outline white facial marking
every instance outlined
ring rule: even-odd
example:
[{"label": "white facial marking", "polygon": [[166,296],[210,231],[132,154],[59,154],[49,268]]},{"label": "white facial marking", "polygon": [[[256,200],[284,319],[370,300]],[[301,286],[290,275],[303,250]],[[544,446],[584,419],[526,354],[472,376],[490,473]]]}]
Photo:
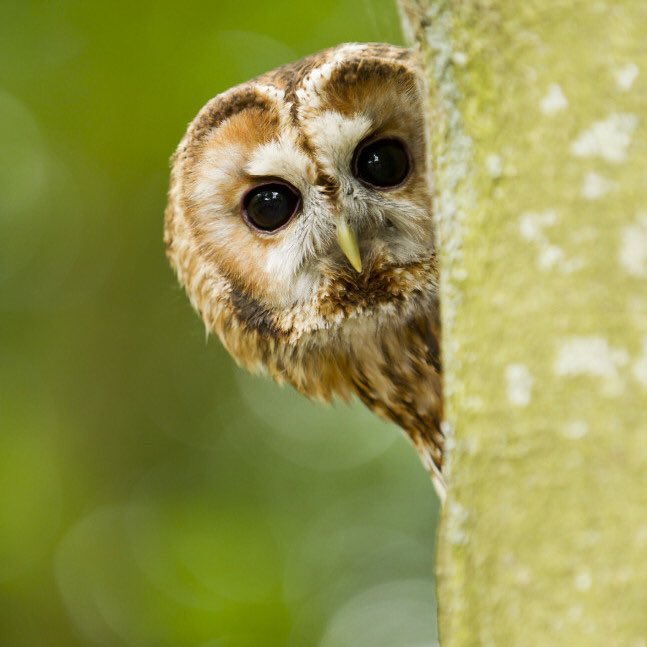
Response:
[{"label": "white facial marking", "polygon": [[245,171],[252,176],[259,176],[276,177],[284,180],[299,188],[309,184],[308,179],[312,172],[312,165],[309,159],[297,146],[293,138],[285,134],[268,143],[259,145],[254,151],[245,167]]},{"label": "white facial marking", "polygon": [[317,117],[310,119],[306,125],[306,130],[310,139],[317,149],[317,156],[321,163],[325,166],[327,171],[341,172],[345,171],[344,165],[348,166],[354,151],[359,142],[369,134],[372,125],[370,119],[364,115],[358,115],[354,117],[347,117],[338,112],[331,110],[327,110]]},{"label": "white facial marking", "polygon": [[303,303],[310,299],[318,287],[321,275],[320,256],[328,247],[334,235],[334,222],[328,206],[320,200],[314,188],[303,194],[302,209],[284,230],[274,236],[272,245],[268,246],[265,262],[263,268],[271,284],[277,287],[279,298],[284,305]]},{"label": "white facial marking", "polygon": [[225,187],[232,182],[239,176],[244,157],[242,146],[234,144],[224,146],[218,146],[217,150],[208,150],[199,166],[199,172],[191,193],[192,197],[197,200],[213,199]]}]

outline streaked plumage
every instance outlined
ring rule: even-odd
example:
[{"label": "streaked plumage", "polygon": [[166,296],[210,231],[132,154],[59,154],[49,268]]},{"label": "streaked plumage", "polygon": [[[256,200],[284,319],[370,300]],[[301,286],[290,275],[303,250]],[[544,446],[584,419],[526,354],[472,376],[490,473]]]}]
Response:
[{"label": "streaked plumage", "polygon": [[[336,396],[347,399],[355,395],[376,412],[403,427],[442,492],[442,451],[437,273],[426,150],[423,83],[414,52],[383,44],[350,44],[336,47],[283,67],[220,94],[206,104],[191,123],[174,156],[165,227],[167,254],[198,313],[240,364],[249,370],[266,372],[312,398],[327,401]],[[259,217],[287,212],[295,204],[295,213],[274,230],[258,229]],[[401,183],[385,187],[366,183],[393,177]]]}]

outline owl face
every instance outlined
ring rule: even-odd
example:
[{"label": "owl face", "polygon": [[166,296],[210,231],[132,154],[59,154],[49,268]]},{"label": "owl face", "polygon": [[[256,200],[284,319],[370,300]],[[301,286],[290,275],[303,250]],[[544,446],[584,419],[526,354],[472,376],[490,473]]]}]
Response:
[{"label": "owl face", "polygon": [[191,124],[174,157],[165,235],[169,258],[208,329],[217,333],[238,362],[252,369],[267,369],[277,380],[287,380],[308,395],[324,398],[358,392],[359,382],[374,383],[369,355],[380,342],[380,353],[406,332],[419,312],[436,313],[436,272],[426,157],[424,89],[415,55],[409,50],[381,44],[347,44],[282,67],[209,100]]}]

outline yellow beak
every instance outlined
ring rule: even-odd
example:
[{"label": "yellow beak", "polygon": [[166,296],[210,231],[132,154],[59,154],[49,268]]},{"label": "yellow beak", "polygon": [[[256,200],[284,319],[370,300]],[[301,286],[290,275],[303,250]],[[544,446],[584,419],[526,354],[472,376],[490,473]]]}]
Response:
[{"label": "yellow beak", "polygon": [[342,251],[353,267],[359,274],[362,270],[362,263],[356,234],[349,226],[344,218],[340,217],[337,223],[336,231],[338,243]]}]

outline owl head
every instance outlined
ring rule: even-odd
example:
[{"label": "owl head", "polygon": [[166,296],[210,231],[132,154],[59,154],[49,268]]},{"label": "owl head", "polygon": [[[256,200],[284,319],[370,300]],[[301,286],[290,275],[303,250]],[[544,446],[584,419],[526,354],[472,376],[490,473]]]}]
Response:
[{"label": "owl head", "polygon": [[237,361],[248,369],[268,371],[275,379],[287,381],[311,397],[325,399],[359,393],[363,400],[378,376],[371,374],[371,358],[400,351],[397,347],[420,312],[435,308],[436,272],[426,153],[423,82],[416,56],[411,50],[380,44],[344,44],[283,67],[220,94],[206,104],[191,123],[172,160],[171,185],[165,223],[167,254],[192,302],[210,331],[214,331]]}]

